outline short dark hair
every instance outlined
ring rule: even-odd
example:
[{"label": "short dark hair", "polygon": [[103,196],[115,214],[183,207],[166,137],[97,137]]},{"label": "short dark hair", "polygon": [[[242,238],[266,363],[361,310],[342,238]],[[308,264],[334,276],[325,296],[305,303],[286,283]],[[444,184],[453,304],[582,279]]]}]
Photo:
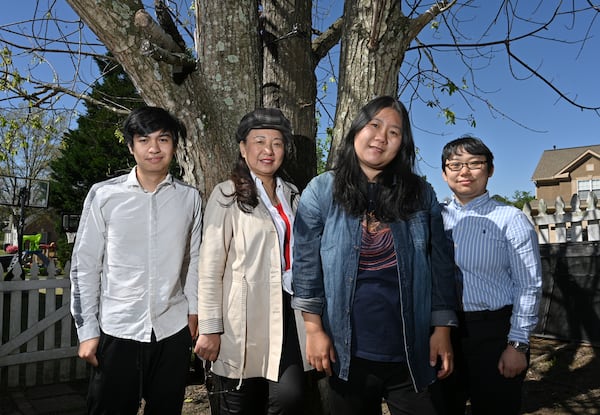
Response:
[{"label": "short dark hair", "polygon": [[176,149],[180,136],[185,138],[186,130],[182,123],[165,109],[158,107],[146,106],[132,110],[126,119],[123,124],[123,135],[126,143],[129,147],[133,145],[133,137],[137,134],[143,136],[147,135],[156,131],[167,131],[172,134],[173,144]]},{"label": "short dark hair", "polygon": [[461,150],[473,155],[485,156],[488,171],[490,172],[494,169],[493,160],[494,156],[490,149],[484,144],[482,140],[476,137],[468,135],[464,135],[447,143],[444,147],[442,151],[441,161],[442,165],[442,171],[445,171],[446,163],[451,156],[459,154]]}]

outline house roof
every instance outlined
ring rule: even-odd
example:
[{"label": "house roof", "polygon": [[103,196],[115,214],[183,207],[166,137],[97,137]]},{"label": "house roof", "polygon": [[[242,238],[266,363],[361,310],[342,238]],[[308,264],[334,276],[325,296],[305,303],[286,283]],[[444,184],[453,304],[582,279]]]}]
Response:
[{"label": "house roof", "polygon": [[569,148],[545,150],[542,155],[532,176],[533,181],[548,179],[558,178],[568,172],[570,167],[583,158],[590,154],[600,158],[600,145],[593,145],[591,146],[585,146]]}]

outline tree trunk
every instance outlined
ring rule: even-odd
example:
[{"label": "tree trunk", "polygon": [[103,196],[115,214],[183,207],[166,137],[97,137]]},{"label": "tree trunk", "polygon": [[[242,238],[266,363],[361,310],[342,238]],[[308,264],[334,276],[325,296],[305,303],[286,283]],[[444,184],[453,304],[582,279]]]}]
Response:
[{"label": "tree trunk", "polygon": [[396,96],[398,88],[397,77],[404,56],[405,44],[403,30],[406,24],[402,19],[398,2],[391,0],[376,1],[368,0],[346,1],[344,12],[345,22],[342,32],[340,66],[339,84],[336,118],[333,132],[332,149],[328,157],[328,166],[335,166],[335,150],[340,144],[359,108],[375,97],[381,95],[389,95]]},{"label": "tree trunk", "polygon": [[198,54],[197,69],[180,82],[174,82],[174,69],[172,65],[142,54],[140,50],[143,41],[149,39],[143,30],[134,24],[135,12],[144,8],[139,0],[66,0],[113,54],[129,75],[147,104],[161,106],[170,111],[187,126],[187,139],[182,140],[177,156],[183,171],[184,180],[198,188],[206,197],[217,183],[227,178],[237,155],[238,147],[233,137],[238,123],[242,116],[260,103],[260,71],[261,67],[258,36],[248,36],[257,32],[258,18],[255,0],[197,1],[198,38],[200,42],[196,49]]},{"label": "tree trunk", "polygon": [[263,105],[281,108],[292,124],[294,136],[294,144],[291,156],[286,163],[285,169],[301,190],[316,173],[316,121],[315,117],[316,99],[316,77],[314,72],[316,65],[311,48],[311,32],[312,0],[283,0],[278,2],[263,1],[262,28],[264,69],[263,74]]},{"label": "tree trunk", "polygon": [[357,114],[358,109],[375,97],[382,95],[398,96],[398,77],[405,52],[422,28],[441,13],[441,4],[436,4],[427,11],[412,19],[403,15],[400,3],[392,0],[346,0],[344,11],[344,26],[342,31],[339,84],[337,105],[332,144],[327,163],[329,167],[335,166],[335,151],[348,131],[351,123]]}]

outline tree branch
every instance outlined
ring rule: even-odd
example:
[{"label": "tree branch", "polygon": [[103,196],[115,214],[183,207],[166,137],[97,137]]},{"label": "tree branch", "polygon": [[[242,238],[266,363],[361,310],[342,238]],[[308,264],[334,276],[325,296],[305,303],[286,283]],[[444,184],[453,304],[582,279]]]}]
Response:
[{"label": "tree branch", "polygon": [[322,58],[326,56],[329,51],[338,43],[341,37],[344,18],[340,17],[324,32],[319,36],[315,38],[312,42],[312,47],[313,55],[315,58],[315,64],[319,62]]},{"label": "tree branch", "polygon": [[140,9],[135,14],[135,25],[142,30],[143,33],[149,38],[150,42],[156,45],[160,48],[175,52],[184,52],[180,45],[175,42],[172,37],[163,30],[144,9]]},{"label": "tree branch", "polygon": [[148,38],[143,40],[141,46],[141,53],[154,59],[172,65],[172,76],[175,83],[179,85],[184,81],[187,75],[196,69],[196,61],[184,53],[184,49],[168,34],[157,24],[146,11],[142,9],[137,11],[135,15],[135,23]]},{"label": "tree branch", "polygon": [[412,39],[416,38],[423,28],[439,15],[448,10],[455,4],[457,0],[453,0],[451,1],[442,1],[438,2],[423,13],[417,17],[411,20],[408,31],[408,37]]},{"label": "tree branch", "polygon": [[185,42],[178,30],[178,29],[173,20],[169,9],[163,0],[154,0],[155,7],[155,11],[158,21],[160,25],[163,29],[174,41],[181,49],[181,50],[185,50],[186,47]]},{"label": "tree branch", "polygon": [[[41,90],[41,91],[31,96],[38,99],[31,106],[38,107],[49,98],[60,93],[68,95],[87,102],[107,109],[115,113],[125,115],[129,114],[129,109],[125,108],[121,108],[111,105],[104,101],[99,100],[85,93],[79,93],[67,88],[57,85],[48,84],[37,82],[37,88]],[[47,92],[51,92],[43,97],[39,97]]]},{"label": "tree branch", "polygon": [[551,82],[543,76],[536,70],[512,53],[510,49],[510,43],[506,42],[505,44],[508,55],[529,71],[533,76],[537,78],[549,87],[555,92],[562,98],[572,105],[583,110],[600,111],[600,106],[593,107],[587,106],[580,104],[566,96],[566,94],[564,93]]}]

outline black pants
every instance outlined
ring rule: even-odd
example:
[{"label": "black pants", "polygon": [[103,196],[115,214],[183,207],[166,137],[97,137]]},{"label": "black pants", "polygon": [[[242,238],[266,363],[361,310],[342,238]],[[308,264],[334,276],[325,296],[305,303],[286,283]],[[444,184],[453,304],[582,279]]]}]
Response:
[{"label": "black pants", "polygon": [[248,378],[243,380],[242,385],[238,391],[239,379],[222,377],[213,374],[214,390],[208,392],[214,395],[218,395],[218,399],[210,399],[219,406],[211,409],[211,414],[234,415],[260,415],[264,414],[273,415],[294,415],[303,413],[303,406],[305,401],[306,377],[304,373],[294,314],[291,308],[289,294],[284,293],[284,336],[278,383],[262,378]]},{"label": "black pants", "polygon": [[145,401],[145,415],[180,415],[182,408],[191,355],[191,336],[188,326],[169,338],[157,342],[153,334],[151,343],[145,343],[113,337],[102,333],[100,339],[97,356],[100,365],[92,370],[88,394],[88,415],[136,415],[143,397]]},{"label": "black pants", "polygon": [[436,415],[428,391],[418,393],[414,390],[407,363],[396,363],[378,362],[352,357],[350,364],[350,369],[348,381],[344,381],[336,377],[331,377],[329,381],[330,388],[329,395],[330,410],[332,415],[377,415],[381,414],[382,399],[385,399],[389,410],[392,415]]},{"label": "black pants", "polygon": [[522,387],[526,371],[514,378],[506,378],[499,373],[498,364],[501,355],[507,345],[507,336],[510,329],[510,319],[513,307],[508,306],[496,311],[465,313],[460,314],[460,327],[451,333],[455,359],[454,372],[450,377],[436,383],[431,389],[440,415],[464,415],[467,399],[471,401],[471,414],[476,415],[515,415],[520,413]]}]

